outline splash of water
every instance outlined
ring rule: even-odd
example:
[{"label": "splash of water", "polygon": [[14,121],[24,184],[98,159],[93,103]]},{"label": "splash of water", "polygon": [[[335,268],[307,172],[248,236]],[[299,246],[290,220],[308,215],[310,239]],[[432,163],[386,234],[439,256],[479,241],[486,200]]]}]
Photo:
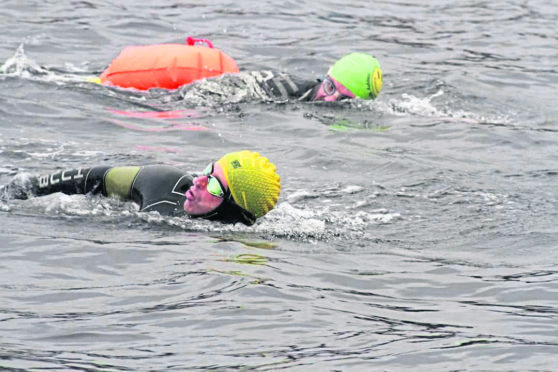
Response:
[{"label": "splash of water", "polygon": [[463,122],[471,124],[478,124],[487,123],[507,125],[511,123],[510,117],[501,114],[495,115],[483,115],[465,110],[448,107],[439,108],[433,101],[436,97],[442,97],[447,93],[442,89],[440,89],[432,95],[420,98],[408,93],[401,94],[401,99],[397,98],[392,98],[387,101],[371,102],[366,102],[367,105],[374,104],[376,109],[389,114],[399,116],[415,116],[435,119],[444,122]]},{"label": "splash of water", "polygon": [[0,73],[11,76],[17,76],[27,78],[31,78],[40,75],[44,76],[48,74],[47,70],[28,58],[27,57],[24,52],[24,47],[21,43],[12,57],[8,58],[0,68]]},{"label": "splash of water", "polygon": [[371,226],[393,223],[401,218],[400,214],[383,209],[379,209],[367,211],[339,210],[328,207],[308,207],[298,208],[285,201],[280,204],[254,226],[234,225],[221,224],[201,219],[193,219],[185,217],[173,217],[163,216],[155,212],[139,212],[137,204],[127,201],[99,196],[79,195],[67,195],[60,193],[23,200],[2,202],[0,211],[8,211],[12,209],[10,202],[17,203],[17,209],[25,211],[33,210],[33,214],[55,215],[63,218],[78,217],[88,217],[102,223],[116,219],[131,222],[147,223],[149,225],[176,228],[180,230],[232,234],[243,234],[263,236],[267,239],[281,238],[309,243],[342,239],[353,239],[362,237]]},{"label": "splash of water", "polygon": [[20,44],[12,57],[8,58],[0,68],[0,74],[13,77],[20,77],[25,79],[41,81],[54,82],[60,84],[68,82],[75,82],[79,83],[89,81],[90,77],[85,77],[81,75],[73,74],[67,74],[55,72],[48,68],[40,65],[26,56],[24,49],[24,45]]}]

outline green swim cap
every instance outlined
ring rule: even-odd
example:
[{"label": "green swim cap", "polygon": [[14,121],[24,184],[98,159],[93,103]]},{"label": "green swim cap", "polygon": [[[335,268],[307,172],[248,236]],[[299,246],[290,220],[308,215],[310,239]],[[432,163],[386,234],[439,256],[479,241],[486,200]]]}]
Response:
[{"label": "green swim cap", "polygon": [[370,55],[363,53],[352,53],[343,57],[334,64],[327,73],[357,96],[363,99],[376,99],[382,88],[382,72],[378,60]]}]

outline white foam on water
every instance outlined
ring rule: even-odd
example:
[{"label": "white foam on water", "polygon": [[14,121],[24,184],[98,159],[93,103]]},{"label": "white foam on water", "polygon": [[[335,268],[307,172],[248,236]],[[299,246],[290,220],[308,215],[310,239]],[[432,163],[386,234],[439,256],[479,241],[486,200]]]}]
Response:
[{"label": "white foam on water", "polygon": [[[53,71],[44,66],[40,66],[37,62],[27,57],[24,50],[24,45],[20,43],[13,56],[7,59],[0,67],[0,76],[3,75],[13,77],[19,77],[30,80],[50,82],[59,83],[59,84],[71,82],[87,82],[89,77],[75,74],[66,74]],[[79,71],[75,68],[71,68],[76,72]]]},{"label": "white foam on water", "polygon": [[[139,212],[137,204],[127,201],[99,196],[81,195],[66,195],[59,192],[45,196],[32,198],[22,201],[3,201],[0,205],[0,210],[9,212],[11,203],[18,203],[18,209],[33,210],[33,214],[40,214],[64,217],[89,217],[103,221],[109,221],[113,219],[145,223],[156,226],[160,225],[173,227],[181,230],[205,232],[256,234],[270,238],[282,238],[304,242],[328,241],[332,239],[348,239],[362,236],[369,227],[376,225],[393,223],[402,218],[400,214],[386,209],[378,209],[367,211],[354,211],[349,208],[342,210],[334,209],[328,206],[322,207],[297,207],[288,202],[281,203],[253,226],[246,226],[242,224],[230,225],[199,219],[194,219],[183,216],[175,217],[163,216],[156,212]],[[20,182],[25,182],[27,178],[23,177]]]},{"label": "white foam on water", "polygon": [[400,98],[392,98],[386,101],[374,101],[359,103],[372,109],[379,110],[385,113],[397,116],[415,116],[429,118],[433,118],[440,121],[453,122],[459,121],[474,124],[486,123],[499,124],[508,124],[512,123],[512,119],[507,115],[503,114],[485,115],[457,108],[439,107],[433,102],[433,99],[439,97],[446,95],[445,90],[441,89],[429,96],[421,97],[406,93],[402,93]]},{"label": "white foam on water", "polygon": [[96,197],[92,197],[88,195],[68,195],[61,193],[55,193],[45,196],[32,198],[27,201],[28,205],[38,212],[50,215],[81,216],[102,216],[129,215],[132,207],[134,203],[127,203],[124,209],[122,208],[124,203],[111,198]]}]

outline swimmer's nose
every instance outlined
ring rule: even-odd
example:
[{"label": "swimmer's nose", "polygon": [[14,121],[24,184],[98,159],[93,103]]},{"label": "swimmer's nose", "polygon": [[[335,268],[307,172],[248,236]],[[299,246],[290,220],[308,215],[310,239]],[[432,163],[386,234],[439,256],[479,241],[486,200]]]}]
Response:
[{"label": "swimmer's nose", "polygon": [[208,179],[207,176],[203,175],[204,176],[201,176],[194,178],[193,182],[195,186],[202,188],[206,187]]}]

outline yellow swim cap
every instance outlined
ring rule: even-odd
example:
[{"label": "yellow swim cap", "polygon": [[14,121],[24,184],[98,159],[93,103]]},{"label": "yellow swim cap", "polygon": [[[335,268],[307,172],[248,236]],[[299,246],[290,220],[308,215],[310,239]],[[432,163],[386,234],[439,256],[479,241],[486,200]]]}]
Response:
[{"label": "yellow swim cap", "polygon": [[256,152],[246,151],[228,153],[216,162],[222,166],[226,179],[230,191],[236,204],[250,212],[257,218],[261,217],[268,213],[276,204],[278,200],[280,192],[280,178],[276,171],[276,167],[265,157]]}]

